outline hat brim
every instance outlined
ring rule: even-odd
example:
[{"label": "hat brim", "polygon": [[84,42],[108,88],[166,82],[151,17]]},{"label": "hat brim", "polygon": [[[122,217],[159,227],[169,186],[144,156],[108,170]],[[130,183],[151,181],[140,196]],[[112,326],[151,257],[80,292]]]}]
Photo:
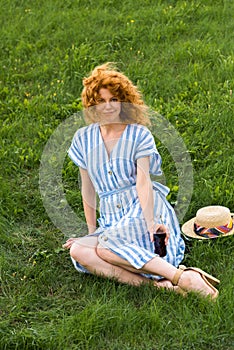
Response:
[{"label": "hat brim", "polygon": [[[213,239],[229,236],[234,234],[234,225],[231,231],[227,233],[221,235],[214,238],[210,238],[204,237],[197,235],[194,231],[194,227],[195,217],[191,219],[183,224],[181,230],[182,228],[182,232],[185,236],[193,238],[202,240]],[[231,217],[232,215],[233,226],[234,224],[234,215],[232,212]]]}]

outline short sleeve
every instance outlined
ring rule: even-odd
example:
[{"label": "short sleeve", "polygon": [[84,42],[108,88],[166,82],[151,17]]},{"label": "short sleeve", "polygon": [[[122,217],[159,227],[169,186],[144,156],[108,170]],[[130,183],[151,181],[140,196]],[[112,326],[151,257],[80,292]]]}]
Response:
[{"label": "short sleeve", "polygon": [[161,157],[157,150],[153,136],[150,131],[146,128],[144,128],[142,132],[140,134],[138,138],[135,156],[135,160],[145,157],[149,156],[150,158],[150,173],[154,175],[158,175],[158,176],[162,174],[161,168],[161,164],[162,162]]},{"label": "short sleeve", "polygon": [[85,158],[84,146],[83,145],[84,143],[82,139],[82,129],[79,129],[74,136],[70,147],[68,150],[68,155],[71,159],[77,166],[82,168],[85,169],[87,168]]}]

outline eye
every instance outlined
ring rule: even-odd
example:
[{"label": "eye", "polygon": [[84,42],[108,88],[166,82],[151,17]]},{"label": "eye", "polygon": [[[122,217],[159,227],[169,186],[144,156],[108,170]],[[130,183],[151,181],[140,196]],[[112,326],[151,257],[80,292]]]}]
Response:
[{"label": "eye", "polygon": [[111,97],[111,102],[119,102],[119,99],[117,97],[113,97],[112,99]]}]

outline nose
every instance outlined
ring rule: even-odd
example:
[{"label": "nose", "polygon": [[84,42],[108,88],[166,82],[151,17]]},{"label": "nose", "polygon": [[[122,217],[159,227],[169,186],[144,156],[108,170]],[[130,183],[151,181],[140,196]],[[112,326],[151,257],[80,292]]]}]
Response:
[{"label": "nose", "polygon": [[112,109],[112,106],[111,101],[106,101],[104,104],[105,109]]}]

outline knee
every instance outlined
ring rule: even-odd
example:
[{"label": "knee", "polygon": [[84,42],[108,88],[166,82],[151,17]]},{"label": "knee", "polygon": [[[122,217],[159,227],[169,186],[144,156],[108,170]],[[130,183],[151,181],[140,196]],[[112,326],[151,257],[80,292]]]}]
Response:
[{"label": "knee", "polygon": [[87,267],[89,259],[91,256],[91,249],[88,247],[77,244],[73,244],[70,249],[70,256],[76,261],[85,267],[86,265]]}]

